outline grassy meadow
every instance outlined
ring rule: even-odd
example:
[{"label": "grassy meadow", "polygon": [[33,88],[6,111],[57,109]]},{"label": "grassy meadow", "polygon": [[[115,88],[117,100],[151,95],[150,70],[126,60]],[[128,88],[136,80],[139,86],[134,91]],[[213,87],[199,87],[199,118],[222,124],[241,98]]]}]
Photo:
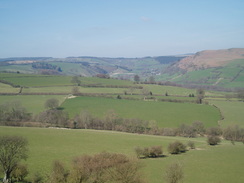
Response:
[{"label": "grassy meadow", "polygon": [[77,98],[68,99],[63,103],[61,107],[65,110],[69,112],[70,116],[74,116],[79,113],[83,110],[87,110],[97,117],[101,117],[105,115],[109,110],[114,110],[120,117],[127,118],[138,118],[140,119],[156,121],[160,127],[177,127],[183,123],[190,124],[196,121],[200,121],[204,123],[206,127],[217,126],[217,121],[221,118],[218,110],[212,106],[208,105],[200,105],[188,103],[157,102],[149,101],[120,100],[116,99],[97,97],[75,97]]},{"label": "grassy meadow", "polygon": [[[72,98],[67,98],[75,85],[71,81],[72,77],[68,76],[52,76],[21,74],[0,73],[0,80],[4,80],[16,85],[25,86],[22,90],[22,94],[18,94],[21,88],[15,88],[6,84],[0,83],[0,93],[8,93],[11,95],[0,95],[0,104],[15,101],[20,101],[27,111],[35,115],[45,110],[44,105],[47,99],[54,98],[58,99],[61,109],[68,112],[70,119],[83,110],[86,110],[96,117],[103,118],[108,111],[113,110],[120,117],[132,119],[135,118],[156,122],[159,127],[179,127],[180,124],[190,124],[196,121],[200,121],[204,123],[205,127],[215,127],[219,125],[224,128],[232,124],[238,124],[240,127],[244,127],[244,103],[234,99],[227,101],[224,97],[226,93],[222,92],[206,91],[206,100],[210,105],[190,103],[197,97],[187,97],[190,93],[195,95],[197,90],[170,86],[147,85],[135,84],[130,81],[111,79],[103,79],[94,77],[90,78],[80,77],[81,84],[86,85],[96,85],[96,87],[89,87],[79,86],[80,93],[93,93],[106,94],[107,97],[96,97],[80,96]],[[30,173],[29,178],[36,172],[44,174],[49,173],[53,160],[60,160],[64,162],[68,168],[73,157],[85,154],[93,154],[105,151],[110,152],[121,153],[135,157],[134,149],[136,146],[147,147],[157,145],[162,145],[165,157],[159,158],[139,159],[144,166],[143,171],[146,179],[151,183],[164,183],[163,174],[166,168],[170,163],[179,162],[183,165],[185,177],[183,182],[192,183],[227,183],[231,182],[240,183],[244,182],[244,177],[242,171],[244,160],[243,156],[244,152],[244,146],[241,142],[233,145],[228,141],[223,140],[220,145],[214,146],[207,145],[206,138],[202,137],[194,138],[171,137],[133,134],[109,131],[64,129],[52,128],[38,128],[10,127],[0,126],[0,135],[19,135],[27,138],[29,142],[29,157],[27,161]],[[179,155],[170,155],[167,151],[168,144],[176,140],[179,140],[184,143],[192,140],[196,146],[196,150],[191,150]],[[122,86],[131,86],[136,87],[141,86],[145,89],[152,92],[152,97],[159,99],[186,100],[190,102],[163,102],[150,100],[144,101],[143,89],[130,89]],[[128,97],[134,100],[120,99],[116,99],[118,93],[123,98]],[[66,95],[55,95],[55,93],[64,94]],[[225,118],[221,121],[221,115]],[[39,95],[36,93],[47,93]],[[33,95],[26,95],[31,92]],[[126,90],[127,95],[123,95]],[[134,95],[129,95],[131,91]],[[166,91],[169,96],[165,96]]]},{"label": "grassy meadow", "polygon": [[9,102],[15,102],[15,101],[19,102],[25,107],[27,111],[34,114],[34,115],[39,113],[45,110],[44,103],[45,105],[46,100],[51,99],[49,98],[54,98],[58,99],[60,104],[64,101],[66,96],[60,95],[16,95],[6,96],[0,95],[0,104],[3,104]]},{"label": "grassy meadow", "polygon": [[[167,166],[173,162],[178,162],[182,164],[185,176],[184,182],[191,183],[200,182],[198,183],[214,182],[212,183],[218,182],[227,183],[231,182],[240,183],[244,182],[244,177],[242,174],[244,146],[241,142],[234,145],[227,141],[223,141],[219,146],[208,146],[205,138],[196,138],[192,139],[179,137],[168,137],[145,135],[132,134],[107,131],[85,130],[50,129],[40,128],[27,128],[5,127],[0,127],[0,135],[19,135],[27,138],[29,142],[29,157],[26,162],[30,171],[30,176],[37,172],[44,174],[49,173],[53,160],[61,160],[68,167],[72,159],[77,156],[84,154],[92,154],[104,151],[126,154],[135,157],[134,148],[137,146],[146,147],[156,145],[162,145],[165,157],[161,158],[157,158],[141,159],[140,161],[143,165],[143,171],[146,179],[151,183],[164,183],[163,174]],[[197,149],[188,151],[185,153],[178,155],[170,155],[167,151],[167,147],[169,143],[176,140],[180,140],[181,142],[186,143],[190,140],[194,141]]]},{"label": "grassy meadow", "polygon": [[211,103],[217,106],[220,110],[224,118],[224,119],[220,121],[221,128],[222,127],[227,127],[230,125],[238,125],[243,128],[244,126],[244,112],[243,114],[244,108],[244,102],[236,101],[211,101]]},{"label": "grassy meadow", "polygon": [[15,88],[11,86],[6,84],[0,83],[0,93],[18,93],[20,89],[19,88]]}]

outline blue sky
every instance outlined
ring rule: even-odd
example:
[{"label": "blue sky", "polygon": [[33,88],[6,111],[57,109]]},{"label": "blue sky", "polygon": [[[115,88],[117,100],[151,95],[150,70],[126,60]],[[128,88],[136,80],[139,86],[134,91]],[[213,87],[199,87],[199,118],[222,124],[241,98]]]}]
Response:
[{"label": "blue sky", "polygon": [[90,56],[113,57],[133,57],[156,56],[192,53],[203,50],[210,49],[244,48],[244,0],[125,0],[0,0],[0,58],[9,57],[36,56],[66,57],[71,56]]}]

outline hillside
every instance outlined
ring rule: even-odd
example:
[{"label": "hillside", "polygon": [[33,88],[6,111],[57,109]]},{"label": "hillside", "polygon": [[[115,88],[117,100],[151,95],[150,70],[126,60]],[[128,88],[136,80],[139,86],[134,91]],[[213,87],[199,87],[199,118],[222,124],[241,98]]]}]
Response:
[{"label": "hillside", "polygon": [[172,56],[145,57],[141,58],[119,58],[97,57],[71,57],[63,58],[41,57],[4,58],[0,59],[0,72],[10,72],[28,74],[60,75],[68,75],[72,76],[77,75],[88,77],[95,76],[99,74],[105,74],[115,78],[133,80],[136,74],[140,76],[141,81],[149,81],[150,76],[154,77],[155,81],[170,82],[198,87],[198,85],[217,88],[243,88],[244,76],[244,48],[231,48],[233,49],[213,50],[208,50],[197,52],[196,54]]},{"label": "hillside", "polygon": [[225,66],[230,63],[237,59],[244,59],[244,49],[238,48],[232,48],[234,49],[220,50],[207,50],[199,52],[198,52],[194,55],[189,56],[183,59],[174,66],[176,66],[180,68],[185,70],[190,71],[205,69],[210,68],[221,67]]},{"label": "hillside", "polygon": [[161,78],[164,79],[169,80],[173,82],[184,84],[206,85],[211,86],[215,86],[229,88],[234,88],[243,87],[244,75],[244,48],[232,48],[234,49],[218,50],[209,50],[198,52],[194,55],[189,56],[181,60],[175,64],[171,65],[162,71]]},{"label": "hillside", "polygon": [[162,69],[176,62],[185,57],[186,56],[161,56],[157,57],[131,58],[118,58],[96,57],[72,57],[62,58],[40,57],[31,57],[9,58],[4,58],[0,59],[0,72],[18,72],[28,74],[45,74],[68,75],[80,75],[88,77],[97,75],[98,74],[107,74],[113,77],[121,78],[126,79],[133,79],[133,76],[136,74],[140,75],[141,79],[145,79],[153,75],[158,75]]}]

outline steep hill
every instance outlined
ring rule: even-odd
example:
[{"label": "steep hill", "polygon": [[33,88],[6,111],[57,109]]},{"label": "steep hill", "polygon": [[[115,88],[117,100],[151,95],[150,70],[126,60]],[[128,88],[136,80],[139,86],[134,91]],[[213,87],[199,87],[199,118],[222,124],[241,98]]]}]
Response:
[{"label": "steep hill", "polygon": [[228,88],[244,88],[244,48],[231,48],[233,49],[219,50],[209,50],[198,52],[194,55],[189,56],[183,59],[176,63],[171,65],[162,71],[161,78],[164,80],[169,80],[173,82],[184,84],[206,85],[211,86],[216,86]]},{"label": "steep hill", "polygon": [[189,56],[183,59],[175,65],[182,69],[184,69],[188,71],[203,69],[211,68],[216,67],[225,66],[229,63],[233,62],[233,60],[240,59],[244,59],[244,49],[242,48],[231,48],[233,49],[219,50],[207,50],[199,52],[198,52],[194,55]]}]

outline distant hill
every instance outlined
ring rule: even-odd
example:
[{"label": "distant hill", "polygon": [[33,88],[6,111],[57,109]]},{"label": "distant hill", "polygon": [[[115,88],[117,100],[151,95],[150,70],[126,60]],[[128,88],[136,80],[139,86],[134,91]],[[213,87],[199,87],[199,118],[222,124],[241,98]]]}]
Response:
[{"label": "distant hill", "polygon": [[244,49],[238,48],[232,48],[234,49],[218,50],[209,50],[198,52],[194,55],[186,57],[176,64],[179,68],[184,69],[188,71],[203,69],[211,68],[216,67],[225,66],[229,63],[233,62],[233,60],[240,59],[244,59]]},{"label": "distant hill", "polygon": [[195,54],[168,56],[149,57],[137,58],[119,58],[97,57],[89,57],[85,56],[79,57],[55,58],[49,57],[37,57],[3,58],[0,59],[0,72],[18,72],[23,73],[46,74],[73,75],[80,75],[89,77],[99,74],[105,74],[116,78],[133,80],[134,75],[139,75],[142,82],[143,81],[148,80],[152,75],[156,81],[161,81],[165,82],[168,81],[180,84],[193,86],[196,85],[207,86],[229,88],[244,88],[244,48],[231,48],[233,49],[213,50],[207,50],[198,52]]},{"label": "distant hill", "polygon": [[168,66],[173,63],[176,63],[186,56],[163,56],[155,57],[133,58],[119,58],[97,57],[83,57],[72,57],[62,58],[40,57],[36,57],[4,58],[0,59],[0,72],[12,72],[31,73],[40,74],[44,73],[69,75],[74,75],[93,76],[99,74],[107,74],[113,77],[128,79],[133,79],[133,76],[136,74],[140,75],[141,79],[143,80],[153,75],[159,75],[162,69]]},{"label": "distant hill", "polygon": [[233,49],[217,50],[207,50],[199,52],[193,55],[187,57],[174,64],[169,66],[162,71],[162,79],[166,78],[169,80],[177,83],[202,85],[217,86],[229,88],[240,87],[244,88],[244,48],[231,48]]}]

